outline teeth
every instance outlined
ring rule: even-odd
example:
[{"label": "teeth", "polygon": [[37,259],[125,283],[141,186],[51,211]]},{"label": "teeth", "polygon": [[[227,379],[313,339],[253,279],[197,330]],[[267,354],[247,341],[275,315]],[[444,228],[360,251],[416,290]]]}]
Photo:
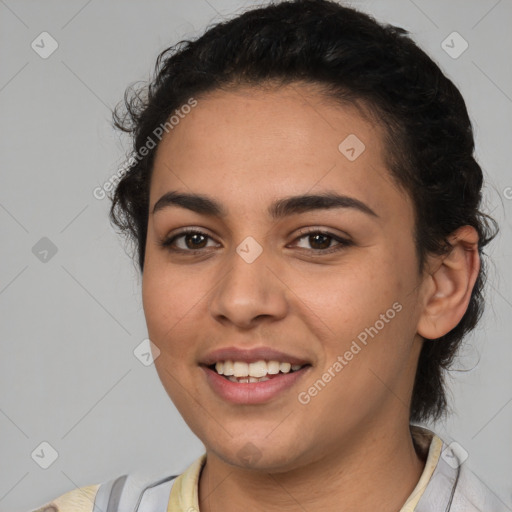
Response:
[{"label": "teeth", "polygon": [[278,361],[269,361],[267,364],[268,373],[272,375],[280,373],[279,372],[280,365]]},{"label": "teeth", "polygon": [[219,375],[224,375],[234,382],[256,382],[268,379],[267,375],[276,375],[280,372],[286,374],[292,371],[298,371],[303,365],[297,365],[286,362],[281,362],[273,360],[269,361],[260,360],[252,363],[248,363],[240,361],[225,360],[227,361],[220,361],[215,364],[215,369]]},{"label": "teeth", "polygon": [[260,378],[250,377],[240,377],[238,378],[234,376],[228,376],[227,379],[235,383],[248,383],[263,382],[269,380],[269,378],[265,376]]},{"label": "teeth", "polygon": [[249,374],[249,366],[247,363],[243,362],[234,362],[234,376],[237,377],[247,377]]},{"label": "teeth", "polygon": [[234,375],[234,365],[233,361],[229,360],[225,361],[224,360],[223,371],[223,375],[227,376],[231,376]]},{"label": "teeth", "polygon": [[249,364],[249,375],[252,377],[262,377],[267,375],[267,364],[266,362],[262,360],[263,361],[259,361],[252,363]]},{"label": "teeth", "polygon": [[291,368],[291,364],[289,363],[280,363],[279,367],[280,371],[280,372],[285,373],[289,373]]}]

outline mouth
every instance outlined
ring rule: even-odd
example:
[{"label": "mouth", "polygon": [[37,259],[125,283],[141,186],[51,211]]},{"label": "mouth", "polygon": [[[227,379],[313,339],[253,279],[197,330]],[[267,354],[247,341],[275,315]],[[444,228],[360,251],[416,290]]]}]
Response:
[{"label": "mouth", "polygon": [[223,401],[238,405],[254,405],[266,403],[283,396],[285,392],[291,390],[298,380],[306,374],[312,366],[309,362],[269,349],[262,348],[250,350],[227,349],[218,351],[212,354],[200,363],[210,389]]},{"label": "mouth", "polygon": [[244,361],[235,361],[227,359],[207,366],[211,371],[233,383],[240,384],[249,384],[260,383],[275,379],[281,376],[297,372],[311,365],[307,364],[293,364],[290,362],[285,362],[274,360],[261,360],[249,363]]}]

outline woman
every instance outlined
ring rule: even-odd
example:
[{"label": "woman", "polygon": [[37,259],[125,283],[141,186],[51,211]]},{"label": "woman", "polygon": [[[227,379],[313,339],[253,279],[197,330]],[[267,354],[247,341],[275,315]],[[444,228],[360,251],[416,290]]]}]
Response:
[{"label": "woman", "polygon": [[465,334],[474,328],[481,313],[484,278],[483,249],[494,235],[493,222],[480,211],[482,172],[473,156],[474,142],[466,107],[458,90],[431,59],[410,40],[403,29],[381,25],[367,15],[326,0],[297,0],[252,10],[211,28],[195,42],[182,42],[159,55],[156,76],[144,94],[127,95],[126,111],[115,113],[116,126],[132,135],[134,152],[113,196],[111,219],[135,242],[142,281],[144,311],[156,367],[163,385],[190,428],[205,445],[206,453],[181,475],[146,481],[133,474],[69,493],[39,510],[78,511],[215,511],[264,510],[497,511],[506,509],[463,464],[463,457],[433,433],[412,424],[442,417],[447,407],[443,377]]}]

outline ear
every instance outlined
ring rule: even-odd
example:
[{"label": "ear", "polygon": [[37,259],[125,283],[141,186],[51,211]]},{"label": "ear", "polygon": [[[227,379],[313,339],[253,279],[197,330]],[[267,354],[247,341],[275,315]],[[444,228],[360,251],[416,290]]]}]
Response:
[{"label": "ear", "polygon": [[423,338],[436,339],[446,334],[456,326],[466,312],[480,268],[480,259],[478,249],[478,232],[471,226],[463,226],[451,234],[448,240],[452,248],[448,254],[432,257],[428,265],[429,271],[423,285],[425,291],[423,309],[419,319],[417,331]]}]

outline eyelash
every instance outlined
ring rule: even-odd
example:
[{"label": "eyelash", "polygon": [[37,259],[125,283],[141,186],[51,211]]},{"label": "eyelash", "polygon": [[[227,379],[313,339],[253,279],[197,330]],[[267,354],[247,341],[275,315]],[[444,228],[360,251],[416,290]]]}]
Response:
[{"label": "eyelash", "polygon": [[[311,253],[315,253],[318,255],[324,255],[336,252],[353,245],[352,241],[329,232],[317,229],[312,230],[300,230],[299,235],[294,241],[296,241],[311,235],[319,234],[321,235],[339,242],[337,246],[326,248],[328,249],[303,249]],[[171,248],[172,244],[179,238],[192,234],[197,234],[202,235],[210,239],[213,239],[209,235],[199,230],[192,229],[188,229],[159,241],[159,245],[163,248],[167,249],[169,252],[180,253],[196,254],[200,252],[204,252],[204,249],[196,249],[188,250]]]}]

